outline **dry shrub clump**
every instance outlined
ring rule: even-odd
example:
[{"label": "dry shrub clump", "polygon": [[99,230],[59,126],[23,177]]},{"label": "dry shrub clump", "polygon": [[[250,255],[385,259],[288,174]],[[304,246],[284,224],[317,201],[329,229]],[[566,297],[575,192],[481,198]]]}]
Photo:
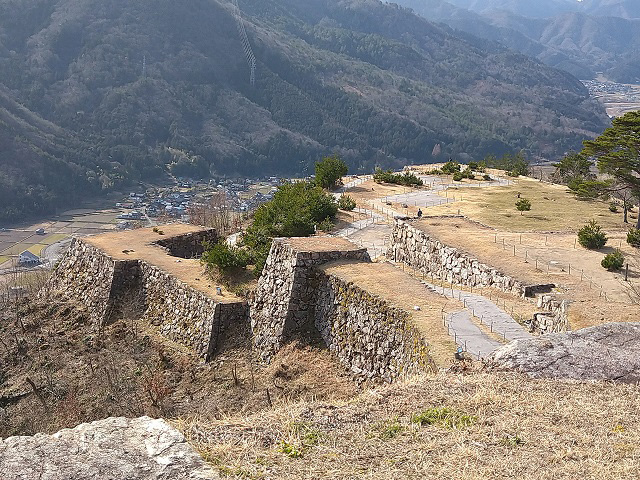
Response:
[{"label": "dry shrub clump", "polygon": [[276,479],[358,479],[451,478],[480,479],[515,478],[538,479],[603,479],[636,478],[640,467],[640,414],[637,408],[640,390],[638,386],[532,380],[520,375],[479,373],[465,376],[446,374],[367,391],[352,401],[339,403],[297,402],[246,417],[203,423],[193,418],[176,422],[204,457],[229,478]]}]

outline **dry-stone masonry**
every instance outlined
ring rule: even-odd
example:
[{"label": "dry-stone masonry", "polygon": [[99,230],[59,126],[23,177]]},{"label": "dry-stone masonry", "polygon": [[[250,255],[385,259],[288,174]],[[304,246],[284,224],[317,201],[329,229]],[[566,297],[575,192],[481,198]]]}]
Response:
[{"label": "dry-stone masonry", "polygon": [[[555,285],[551,284],[527,284],[483,263],[458,249],[447,245],[423,231],[414,227],[408,221],[396,220],[387,254],[391,260],[404,263],[427,275],[431,275],[447,283],[481,288],[490,287],[521,297],[533,297],[537,294],[551,291]],[[554,301],[550,295],[539,297],[538,306],[546,311],[537,315],[531,320],[532,330],[539,333],[549,333],[569,330],[567,302]]]},{"label": "dry-stone masonry", "polygon": [[[250,308],[251,323],[255,346],[265,361],[269,361],[286,342],[299,335],[320,335],[331,351],[342,364],[358,378],[393,380],[404,375],[433,368],[433,363],[429,355],[429,345],[411,322],[410,313],[399,308],[353,284],[325,271],[324,265],[370,263],[366,249],[358,247],[345,240],[327,238],[304,241],[300,239],[275,239]],[[371,264],[374,271],[378,264]]]},{"label": "dry-stone masonry", "polygon": [[434,277],[449,283],[475,287],[491,287],[523,297],[527,294],[527,287],[524,283],[489,266],[484,264],[467,254],[453,247],[446,245],[403,220],[397,220],[394,227],[389,248],[386,256],[395,261],[404,263]]},{"label": "dry-stone masonry", "polygon": [[242,302],[220,303],[203,293],[186,285],[168,273],[143,261],[139,263],[142,271],[142,295],[146,308],[142,316],[147,322],[158,327],[163,335],[191,348],[208,361],[217,350],[225,332],[229,329],[232,323],[246,322],[246,304]]},{"label": "dry-stone masonry", "polygon": [[[279,238],[274,240],[250,307],[251,328],[254,336],[254,344],[263,359],[268,362],[281,347],[285,341],[302,332],[313,330],[313,313],[314,291],[309,281],[314,267],[339,259],[347,259],[371,261],[365,248],[360,248],[345,240],[327,237],[323,240],[313,239],[308,240]],[[324,244],[313,246],[313,242],[319,242]]]},{"label": "dry-stone masonry", "polygon": [[57,292],[69,299],[78,299],[87,307],[94,324],[98,325],[102,323],[107,315],[115,268],[116,261],[105,254],[95,247],[75,237],[68,252],[58,265],[49,280],[45,291]]},{"label": "dry-stone masonry", "polygon": [[217,232],[213,229],[205,229],[200,231],[192,232],[160,239],[156,243],[165,249],[172,256],[182,258],[200,258],[204,252],[206,244],[215,244],[218,240]]},{"label": "dry-stone masonry", "polygon": [[537,305],[543,312],[534,314],[531,324],[531,331],[541,334],[565,332],[570,330],[568,318],[568,302],[564,299],[559,299],[552,295],[541,295],[538,299]]},{"label": "dry-stone masonry", "polygon": [[203,480],[220,478],[185,440],[183,435],[163,420],[143,417],[137,419],[111,418],[63,430],[53,435],[38,434],[30,437],[10,437],[4,440],[0,439],[0,479],[5,480]]},{"label": "dry-stone masonry", "polygon": [[[58,294],[86,305],[97,329],[125,314],[140,316],[157,327],[164,336],[189,347],[205,360],[209,360],[218,348],[224,334],[232,323],[246,322],[246,305],[242,302],[218,302],[205,293],[189,286],[163,270],[143,260],[116,260],[98,248],[81,239],[75,238],[68,253],[57,267],[46,288],[46,293]],[[188,241],[187,247],[180,249],[176,240],[170,240],[174,250],[183,253],[194,252],[192,239],[200,237],[193,235],[181,236]],[[212,238],[215,233],[209,233],[207,237]]]},{"label": "dry-stone masonry", "polygon": [[391,306],[385,301],[348,282],[320,270],[317,274],[315,282],[315,325],[330,350],[345,367],[357,376],[368,378],[381,378],[389,382],[403,375],[431,369],[435,366],[429,355],[429,346],[417,329],[411,324],[410,315],[407,311]]}]

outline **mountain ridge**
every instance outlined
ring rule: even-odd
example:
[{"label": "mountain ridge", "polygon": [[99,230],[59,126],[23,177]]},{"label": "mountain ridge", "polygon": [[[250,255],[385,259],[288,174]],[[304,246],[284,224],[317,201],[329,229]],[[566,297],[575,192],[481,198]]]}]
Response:
[{"label": "mountain ridge", "polygon": [[[540,8],[544,15],[525,16],[529,10],[515,7],[523,2],[492,0],[471,2],[459,0],[399,0],[399,3],[412,9],[417,13],[433,21],[442,22],[455,29],[497,42],[515,50],[538,59],[550,66],[562,69],[582,79],[592,79],[602,72],[615,81],[626,83],[640,82],[640,19],[640,4],[636,9],[638,14],[631,14],[629,9],[611,9],[607,5],[622,5],[615,2],[572,2],[549,0],[548,3],[562,5],[566,8]],[[525,2],[530,6],[541,7],[538,3]]]},{"label": "mountain ridge", "polygon": [[[377,165],[395,167],[428,160],[435,145],[441,144],[443,157],[452,155],[464,160],[521,149],[533,157],[556,156],[597,134],[609,124],[603,110],[574,77],[493,43],[431,23],[406,9],[372,0],[302,0],[240,1],[241,17],[257,60],[256,86],[250,84],[250,70],[238,31],[234,5],[228,0],[196,0],[188,3],[156,0],[132,4],[118,0],[41,0],[37,2],[0,0],[0,68],[10,73],[3,79],[9,96],[41,118],[53,122],[82,144],[65,153],[83,172],[77,189],[95,192],[170,173],[180,176],[235,175],[303,175],[312,173],[314,161],[329,153],[341,154],[354,172],[370,171]],[[172,151],[187,153],[176,158]]]}]

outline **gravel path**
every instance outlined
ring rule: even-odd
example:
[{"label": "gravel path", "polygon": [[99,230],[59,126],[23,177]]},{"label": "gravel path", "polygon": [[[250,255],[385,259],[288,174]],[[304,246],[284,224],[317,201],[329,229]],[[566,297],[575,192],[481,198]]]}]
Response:
[{"label": "gravel path", "polygon": [[[455,289],[440,287],[423,282],[426,287],[443,296],[461,301],[465,305],[465,309],[449,314],[445,317],[450,335],[454,338],[457,344],[474,356],[485,357],[503,344],[486,333],[472,321],[472,315],[478,318],[506,341],[531,338],[530,334],[508,314],[490,300],[480,295],[470,293]],[[453,201],[437,194],[437,192],[445,190],[452,184],[443,183],[441,178],[433,176],[421,176],[424,183],[431,186],[431,190],[413,192],[385,197],[381,200],[396,203],[404,203],[426,207],[444,204]],[[355,211],[367,214],[369,218],[355,222],[335,233],[336,236],[349,237],[356,235],[362,235],[364,229],[376,228],[375,223],[385,218],[380,214],[368,209],[357,208]],[[459,187],[474,188],[507,184],[508,180],[496,179],[494,183],[466,184],[455,185]],[[342,191],[358,184],[363,180],[357,180],[344,185]],[[374,247],[370,253],[373,258],[378,257],[378,253]],[[341,193],[333,194],[338,197]]]}]

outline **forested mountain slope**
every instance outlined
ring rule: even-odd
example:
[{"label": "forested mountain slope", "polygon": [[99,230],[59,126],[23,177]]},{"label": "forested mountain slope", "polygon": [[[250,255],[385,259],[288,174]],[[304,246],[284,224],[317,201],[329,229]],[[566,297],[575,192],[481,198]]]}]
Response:
[{"label": "forested mountain slope", "polygon": [[538,59],[553,67],[562,69],[582,79],[590,79],[602,72],[612,80],[628,83],[640,83],[640,2],[630,3],[612,1],[568,2],[561,0],[550,0],[546,2],[530,2],[526,0],[478,0],[471,2],[463,0],[397,0],[400,4],[411,8],[417,13],[431,20],[445,23],[453,28],[490,40],[497,41],[510,48]]},{"label": "forested mountain slope", "polygon": [[520,16],[535,18],[549,18],[571,12],[578,12],[600,16],[612,16],[630,19],[635,18],[640,18],[640,3],[634,0],[508,0],[449,0],[451,4],[473,11],[486,14],[498,11],[507,11]]},{"label": "forested mountain slope", "polygon": [[[30,150],[30,155],[43,165],[52,158],[69,165],[75,176],[63,196],[56,184],[40,183],[56,199],[117,186],[121,183],[155,177],[168,170],[177,175],[237,174],[250,175],[311,173],[314,160],[332,151],[343,155],[354,171],[371,169],[376,164],[392,166],[429,160],[434,146],[441,143],[443,154],[475,159],[486,154],[524,149],[532,156],[553,156],[580,145],[581,140],[604,130],[609,119],[575,78],[492,43],[433,24],[403,8],[373,0],[239,0],[250,46],[257,60],[255,85],[250,84],[250,73],[231,0],[0,0],[0,79],[11,101],[58,126],[65,149]],[[0,219],[30,208],[24,194],[31,179],[13,176],[11,148],[0,150],[0,171],[13,182],[15,194],[0,206]],[[2,135],[14,143],[21,125],[2,128]],[[175,158],[167,147],[187,153]]]}]

